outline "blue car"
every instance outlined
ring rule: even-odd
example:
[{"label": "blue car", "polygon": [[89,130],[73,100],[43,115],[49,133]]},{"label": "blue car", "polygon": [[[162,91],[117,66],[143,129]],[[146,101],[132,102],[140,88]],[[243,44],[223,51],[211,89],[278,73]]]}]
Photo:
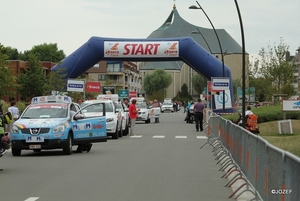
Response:
[{"label": "blue car", "polygon": [[[54,96],[41,96],[32,98],[31,104],[26,108],[17,121],[14,122],[12,132],[10,133],[12,154],[14,156],[20,156],[22,150],[32,150],[35,152],[40,152],[41,150],[54,149],[62,149],[64,155],[70,155],[72,152],[72,146],[77,145],[82,148],[85,145],[91,145],[91,143],[100,142],[105,142],[107,141],[105,108],[103,103],[90,104],[83,108],[80,108],[78,104],[72,102],[71,97],[59,95]],[[93,113],[93,115],[89,115],[85,112],[91,110],[94,106],[98,107],[102,107],[105,109],[100,113]]]}]

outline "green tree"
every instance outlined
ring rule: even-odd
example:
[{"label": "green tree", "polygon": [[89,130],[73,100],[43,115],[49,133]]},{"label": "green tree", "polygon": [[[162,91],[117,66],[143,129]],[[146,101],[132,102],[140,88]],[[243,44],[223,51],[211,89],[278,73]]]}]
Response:
[{"label": "green tree", "polygon": [[57,44],[56,43],[52,43],[48,44],[45,43],[43,44],[38,45],[34,46],[31,50],[24,51],[24,53],[20,53],[19,57],[21,60],[28,61],[29,59],[29,55],[30,53],[35,54],[37,58],[41,61],[48,61],[55,62],[59,62],[65,58],[66,56],[63,50],[58,50]]},{"label": "green tree", "polygon": [[9,47],[5,47],[5,51],[4,49],[6,55],[8,56],[8,60],[18,60],[19,58],[19,53],[17,49],[15,48]]},{"label": "green tree", "polygon": [[190,101],[192,98],[193,97],[189,94],[188,90],[188,86],[184,83],[181,88],[181,92],[180,90],[177,95],[175,95],[177,96],[173,98],[173,100],[177,100],[183,102],[185,101],[186,102]]},{"label": "green tree", "polygon": [[[274,45],[275,46],[268,45],[268,49],[262,48],[259,53],[259,57],[255,59],[254,63],[250,66],[249,75],[249,82],[250,86],[256,85],[256,91],[267,92],[264,95],[267,100],[271,100],[273,94],[282,94],[282,87],[292,84],[295,80],[294,75],[295,65],[288,60],[291,58],[287,58],[288,46],[284,44],[282,37],[278,46]],[[259,81],[259,84],[254,84],[253,81]],[[255,78],[262,78],[265,80],[263,81]]]},{"label": "green tree", "polygon": [[3,52],[5,52],[5,48],[0,44],[0,83],[0,98],[4,96],[5,95],[7,95],[11,97],[14,96],[14,92],[12,89],[16,86],[15,82],[15,78],[12,73],[7,67],[8,61],[7,62],[8,56]]},{"label": "green tree", "polygon": [[67,72],[66,74],[66,69],[61,68],[56,71],[51,71],[47,76],[47,82],[48,80],[46,87],[46,91],[57,91],[61,92],[66,91],[67,80],[65,79]]},{"label": "green tree", "polygon": [[165,89],[171,84],[172,80],[172,79],[171,75],[167,74],[164,69],[156,69],[152,74],[148,74],[145,76],[144,83],[144,88],[147,94],[148,94],[154,99],[156,99],[163,100],[160,98],[165,97]]},{"label": "green tree", "polygon": [[39,96],[44,95],[47,90],[47,84],[46,75],[40,62],[35,54],[30,53],[28,56],[27,69],[26,67],[25,72],[20,74],[17,80],[18,86],[19,84],[18,90],[23,100],[27,101],[28,100],[35,96]]},{"label": "green tree", "polygon": [[207,79],[200,74],[196,73],[198,74],[194,74],[192,78],[192,81],[194,90],[196,90],[198,94],[198,95],[202,94],[203,90],[204,92],[204,87],[208,86],[207,85]]}]

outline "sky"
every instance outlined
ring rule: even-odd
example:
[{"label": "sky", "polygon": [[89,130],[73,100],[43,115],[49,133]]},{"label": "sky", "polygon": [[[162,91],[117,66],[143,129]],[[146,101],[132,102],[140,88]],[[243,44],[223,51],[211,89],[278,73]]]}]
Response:
[{"label": "sky", "polygon": [[[173,8],[174,2],[181,17],[193,25],[206,28],[212,28],[209,22],[201,10],[197,10],[187,9],[192,5],[199,5],[193,0],[151,0],[147,1],[135,0],[121,0],[117,1],[105,0],[0,0],[0,44],[11,47],[23,52],[30,49],[34,46],[46,43],[56,43],[59,50],[63,50],[67,56],[76,50],[92,36],[119,38],[146,38],[163,24],[169,15]],[[300,17],[299,13],[300,7],[300,0],[237,0],[243,23],[245,39],[245,46],[246,52],[250,54],[250,59],[257,56],[261,48],[268,48],[268,45],[277,46],[282,38],[284,44],[288,46],[292,56],[295,54],[296,50],[300,45]],[[240,23],[238,16],[236,5],[234,0],[198,0],[198,2],[209,17],[216,29],[224,29],[242,46]]]}]

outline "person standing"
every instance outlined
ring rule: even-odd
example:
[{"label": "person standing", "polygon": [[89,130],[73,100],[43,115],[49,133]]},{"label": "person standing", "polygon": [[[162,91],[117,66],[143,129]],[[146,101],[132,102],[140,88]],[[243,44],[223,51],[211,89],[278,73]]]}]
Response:
[{"label": "person standing", "polygon": [[[159,102],[155,99],[153,104],[152,107],[155,108],[160,108],[161,106]],[[155,123],[160,123],[159,117],[155,117]]]},{"label": "person standing", "polygon": [[197,103],[194,106],[194,112],[195,118],[196,130],[198,133],[199,129],[199,125],[200,127],[200,131],[203,131],[203,112],[205,107],[200,98],[199,98]]},{"label": "person standing", "polygon": [[12,122],[9,124],[9,129],[7,129],[11,132],[12,132],[13,126],[14,121],[18,119],[17,118],[19,117],[19,110],[16,106],[16,102],[14,101],[12,101],[10,105],[12,105],[8,108],[8,112],[10,112],[13,118]]},{"label": "person standing", "polygon": [[130,125],[130,136],[134,136],[135,134],[133,133],[134,131],[135,126],[136,122],[136,118],[138,117],[138,111],[139,111],[136,107],[136,99],[134,99],[131,102],[130,106],[129,104],[129,115],[131,124]]}]

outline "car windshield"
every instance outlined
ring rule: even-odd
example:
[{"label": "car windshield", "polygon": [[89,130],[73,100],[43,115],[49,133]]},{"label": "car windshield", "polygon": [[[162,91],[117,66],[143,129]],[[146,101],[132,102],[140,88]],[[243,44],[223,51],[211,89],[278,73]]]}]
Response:
[{"label": "car windshield", "polygon": [[44,105],[33,105],[29,106],[27,110],[24,113],[21,118],[24,119],[32,119],[51,118],[66,118],[68,113],[68,109],[67,104],[46,104]]},{"label": "car windshield", "polygon": [[136,105],[137,108],[147,108],[146,103],[141,102],[137,102]]}]

